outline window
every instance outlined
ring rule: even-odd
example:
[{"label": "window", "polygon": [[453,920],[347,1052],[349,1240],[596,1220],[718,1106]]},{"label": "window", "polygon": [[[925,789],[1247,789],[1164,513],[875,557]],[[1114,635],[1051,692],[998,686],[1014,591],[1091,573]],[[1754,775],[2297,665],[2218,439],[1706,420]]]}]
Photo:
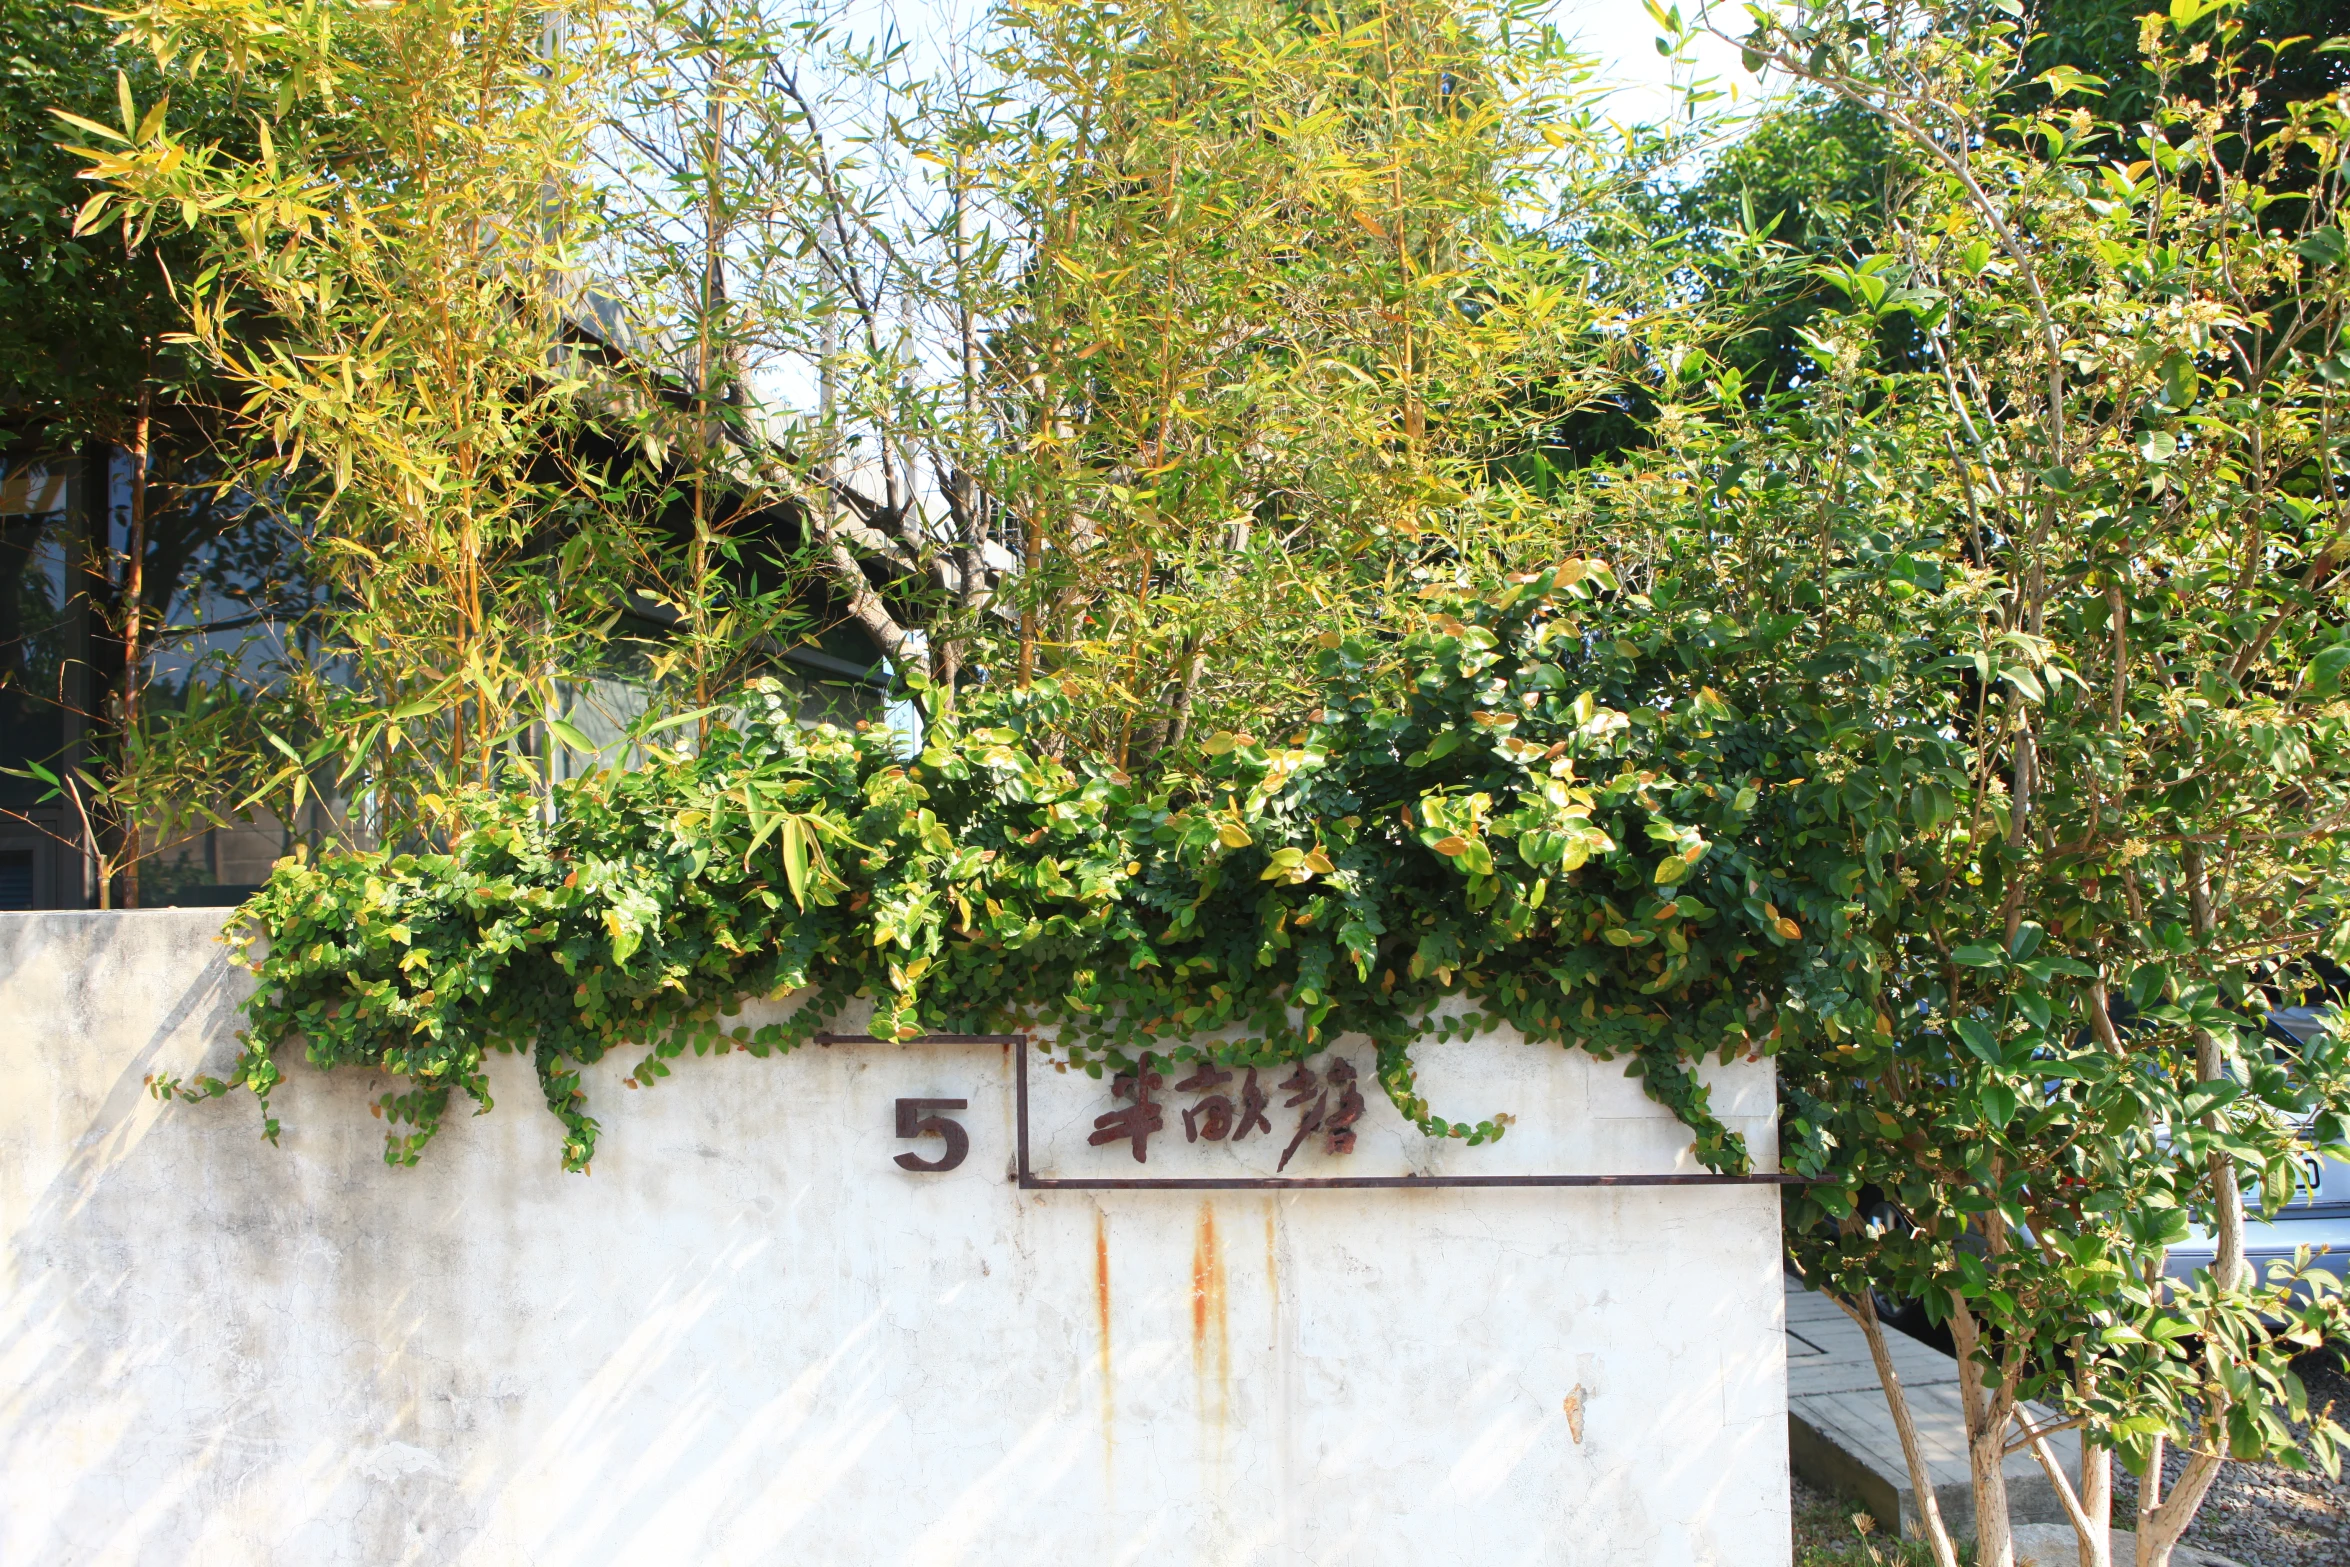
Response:
[{"label": "window", "polygon": [[22,911],[36,908],[34,851],[30,849],[0,850],[0,911]]}]

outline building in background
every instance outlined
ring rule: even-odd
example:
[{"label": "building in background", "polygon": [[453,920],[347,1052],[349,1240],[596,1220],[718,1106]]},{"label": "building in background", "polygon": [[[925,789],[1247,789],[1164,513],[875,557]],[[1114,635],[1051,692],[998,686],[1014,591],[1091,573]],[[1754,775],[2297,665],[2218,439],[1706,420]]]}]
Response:
[{"label": "building in background", "polygon": [[[97,870],[79,814],[27,770],[38,763],[61,775],[88,764],[122,678],[123,646],[115,635],[130,543],[130,455],[117,446],[64,454],[21,448],[0,459],[0,770],[0,910],[98,908]],[[195,484],[152,485],[144,555],[149,627],[142,700],[150,711],[187,700],[192,675],[238,673],[258,687],[280,660],[318,652],[293,641],[316,632],[319,588],[303,574],[301,540],[282,518],[261,508],[224,508]],[[143,906],[224,905],[242,901],[297,842],[321,843],[334,836],[343,802],[314,799],[295,822],[258,810],[250,821],[195,831],[142,863],[138,902]],[[769,673],[800,688],[806,720],[887,722],[919,735],[919,713],[902,696],[893,702],[888,666],[863,631],[827,604],[821,580],[811,577],[806,596],[808,638],[773,649]],[[604,748],[588,757],[534,736],[557,779],[628,762],[627,726],[644,712],[650,692],[631,667],[668,635],[667,614],[651,602],[622,605],[609,667],[564,684],[561,717]],[[782,509],[758,520],[774,552],[802,547],[798,519]]]}]

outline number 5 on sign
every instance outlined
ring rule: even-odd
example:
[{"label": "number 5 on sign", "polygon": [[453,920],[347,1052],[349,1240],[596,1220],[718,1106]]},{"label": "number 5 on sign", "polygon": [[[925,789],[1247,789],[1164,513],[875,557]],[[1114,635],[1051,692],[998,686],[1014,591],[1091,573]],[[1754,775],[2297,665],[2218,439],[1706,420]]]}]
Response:
[{"label": "number 5 on sign", "polygon": [[935,1173],[952,1170],[963,1163],[969,1152],[969,1135],[957,1120],[930,1112],[967,1109],[968,1100],[937,1098],[900,1098],[895,1101],[895,1128],[897,1137],[911,1139],[934,1133],[944,1138],[944,1150],[936,1160],[925,1159],[912,1152],[898,1154],[894,1160],[900,1167],[912,1171]]}]

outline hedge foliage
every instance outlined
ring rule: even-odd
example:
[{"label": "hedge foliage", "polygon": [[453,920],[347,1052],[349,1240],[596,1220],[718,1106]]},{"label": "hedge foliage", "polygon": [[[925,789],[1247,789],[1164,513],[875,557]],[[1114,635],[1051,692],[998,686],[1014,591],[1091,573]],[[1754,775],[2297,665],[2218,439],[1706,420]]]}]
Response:
[{"label": "hedge foliage", "polygon": [[[869,997],[877,1035],[1038,1028],[1089,1070],[1207,1054],[1258,1065],[1313,1054],[1344,1033],[1373,1040],[1385,1092],[1426,1133],[1477,1142],[1502,1135],[1507,1109],[1471,1124],[1436,1114],[1414,1079],[1412,1040],[1507,1022],[1528,1037],[1618,1059],[1695,1132],[1699,1157],[1719,1171],[1745,1170],[1748,1150],[1712,1113],[1692,1066],[1705,1054],[1766,1053],[1823,1017],[1867,1009],[1853,971],[1827,959],[1850,920],[1831,888],[1747,848],[1792,782],[1769,730],[1701,678],[1788,634],[1784,622],[1744,627],[1621,591],[1604,563],[1577,559],[1478,596],[1439,588],[1422,628],[1396,640],[1327,636],[1313,654],[1324,702],[1309,728],[1281,739],[1225,733],[1150,780],[1047,754],[1063,699],[1051,685],[970,693],[913,758],[886,729],[803,728],[784,689],[759,684],[706,740],[539,795],[483,792],[454,801],[464,826],[440,853],[342,853],[284,862],[244,913],[239,937],[260,984],[236,1070],[183,1091],[269,1093],[283,1078],[277,1052],[297,1041],[313,1066],[370,1065],[406,1081],[382,1099],[392,1162],[414,1162],[458,1093],[487,1110],[489,1052],[530,1052],[549,1106],[567,1125],[566,1166],[586,1170],[599,1139],[580,1068],[623,1046],[647,1049],[629,1081],[649,1087],[689,1052],[787,1053]],[[730,1027],[727,1015],[749,999],[806,993],[787,1023]]]}]

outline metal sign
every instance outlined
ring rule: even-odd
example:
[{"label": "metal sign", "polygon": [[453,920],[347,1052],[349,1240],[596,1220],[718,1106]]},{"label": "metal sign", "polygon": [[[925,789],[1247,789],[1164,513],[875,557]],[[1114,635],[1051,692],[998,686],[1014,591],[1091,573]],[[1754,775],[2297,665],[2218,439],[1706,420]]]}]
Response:
[{"label": "metal sign", "polygon": [[[1776,1173],[1737,1175],[1703,1173],[1168,1177],[1134,1176],[1041,1177],[1031,1168],[1029,1036],[1015,1034],[929,1035],[889,1042],[868,1035],[817,1034],[817,1044],[990,1044],[1014,1046],[1015,1180],[1021,1190],[1278,1190],[1801,1185],[1799,1175]],[[1181,1110],[1185,1141],[1232,1142],[1276,1135],[1268,1113],[1276,1106],[1256,1069],[1227,1069],[1202,1061],[1173,1091],[1200,1096]],[[1274,1087],[1286,1093],[1278,1108],[1300,1112],[1281,1160],[1282,1168],[1308,1139],[1319,1134],[1332,1154],[1350,1153],[1364,1105],[1359,1075],[1345,1055],[1333,1052],[1330,1064],[1318,1072],[1303,1062]],[[1164,1073],[1147,1070],[1111,1077],[1112,1107],[1096,1118],[1091,1147],[1122,1147],[1137,1163],[1147,1163],[1150,1137],[1173,1134],[1166,1117]],[[946,1149],[936,1160],[912,1152],[896,1155],[895,1163],[910,1171],[942,1173],[962,1165],[970,1149],[966,1128],[939,1111],[966,1108],[967,1099],[907,1098],[895,1100],[895,1131],[900,1138],[942,1137]]]}]

